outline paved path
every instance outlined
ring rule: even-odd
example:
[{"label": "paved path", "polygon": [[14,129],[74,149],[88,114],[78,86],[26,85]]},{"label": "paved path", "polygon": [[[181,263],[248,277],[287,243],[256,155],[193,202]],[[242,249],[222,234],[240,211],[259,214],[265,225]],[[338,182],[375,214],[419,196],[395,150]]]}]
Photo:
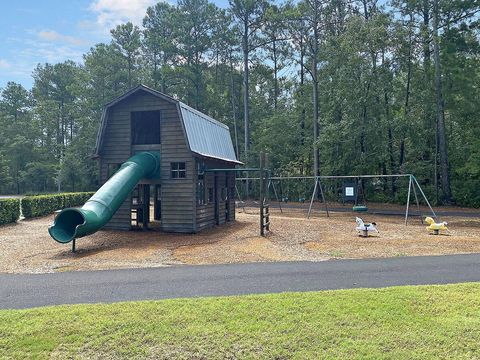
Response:
[{"label": "paved path", "polygon": [[131,269],[121,270],[18,275],[0,274],[0,308],[23,308],[61,304],[109,302],[151,299],[282,292],[289,291],[312,291],[330,289],[370,287],[374,288],[400,285],[439,284],[480,281],[480,254],[357,260],[338,260],[319,262],[292,262],[194,266],[177,266],[165,268]]}]

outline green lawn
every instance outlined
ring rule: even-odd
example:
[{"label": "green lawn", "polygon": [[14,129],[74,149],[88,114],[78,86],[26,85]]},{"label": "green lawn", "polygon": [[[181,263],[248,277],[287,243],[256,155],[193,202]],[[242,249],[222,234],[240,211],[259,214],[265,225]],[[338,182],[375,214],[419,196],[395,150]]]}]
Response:
[{"label": "green lawn", "polygon": [[91,305],[60,306],[25,310],[0,310],[0,358],[57,358],[98,358],[213,359],[251,358],[284,359],[352,358],[431,359],[445,358],[480,359],[480,282],[456,285],[436,286],[400,287],[374,290],[369,289],[192,299],[183,299]]}]

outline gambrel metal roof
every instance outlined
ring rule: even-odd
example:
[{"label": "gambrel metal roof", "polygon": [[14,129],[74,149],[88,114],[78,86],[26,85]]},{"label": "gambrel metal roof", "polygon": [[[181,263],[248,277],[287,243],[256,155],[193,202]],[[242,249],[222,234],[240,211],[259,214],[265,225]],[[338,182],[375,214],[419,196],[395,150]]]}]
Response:
[{"label": "gambrel metal roof", "polygon": [[216,158],[221,160],[238,162],[235,153],[228,126],[225,125],[179,101],[181,115],[186,133],[189,146],[191,151],[203,156]]},{"label": "gambrel metal roof", "polygon": [[192,152],[205,157],[217,159],[238,164],[242,164],[236,157],[228,126],[194,109],[180,101],[148,87],[144,85],[138,85],[138,86],[105,105],[97,138],[95,149],[95,156],[100,156],[100,150],[102,146],[104,133],[105,132],[109,109],[116,104],[139,91],[144,91],[164,100],[175,104],[179,112],[179,117],[182,123],[187,139],[187,144]]}]

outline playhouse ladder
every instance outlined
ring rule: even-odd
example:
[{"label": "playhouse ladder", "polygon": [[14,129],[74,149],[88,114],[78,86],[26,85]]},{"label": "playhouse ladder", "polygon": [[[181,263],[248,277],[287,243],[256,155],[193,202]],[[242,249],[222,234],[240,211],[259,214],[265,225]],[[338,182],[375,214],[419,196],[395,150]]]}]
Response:
[{"label": "playhouse ladder", "polygon": [[261,212],[263,212],[263,214],[261,214],[261,236],[265,236],[265,233],[270,231],[270,221],[269,216],[270,216],[269,212],[269,208],[270,204],[264,204],[261,208]]},{"label": "playhouse ladder", "polygon": [[270,231],[270,215],[269,211],[270,203],[269,205],[268,186],[268,170],[265,169],[268,161],[268,157],[265,153],[261,152],[260,155],[260,235],[265,237],[265,233]]}]

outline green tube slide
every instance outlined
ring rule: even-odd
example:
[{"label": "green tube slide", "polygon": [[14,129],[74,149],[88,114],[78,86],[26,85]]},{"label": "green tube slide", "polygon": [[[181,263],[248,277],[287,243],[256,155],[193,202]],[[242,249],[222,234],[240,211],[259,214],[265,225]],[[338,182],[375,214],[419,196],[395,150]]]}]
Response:
[{"label": "green tube slide", "polygon": [[49,227],[48,231],[52,238],[61,243],[67,243],[73,240],[96,232],[108,222],[134,188],[140,179],[156,177],[159,171],[160,163],[158,155],[148,152],[141,152],[129,158],[109,180],[80,208],[67,208],[61,211],[55,219],[53,225]]}]

